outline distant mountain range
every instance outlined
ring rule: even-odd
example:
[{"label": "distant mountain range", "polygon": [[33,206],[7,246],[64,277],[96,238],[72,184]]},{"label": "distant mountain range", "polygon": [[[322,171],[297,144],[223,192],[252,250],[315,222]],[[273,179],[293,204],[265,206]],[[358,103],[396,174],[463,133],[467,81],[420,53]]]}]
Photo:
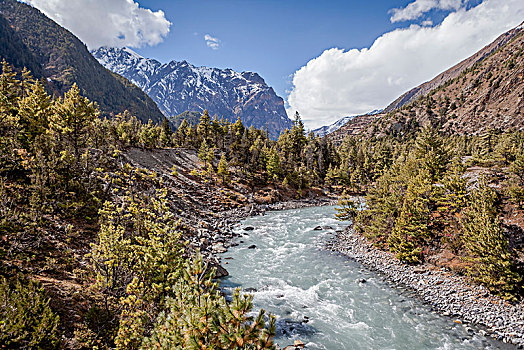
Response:
[{"label": "distant mountain range", "polygon": [[238,116],[246,126],[262,127],[267,130],[271,137],[276,138],[284,130],[292,127],[292,121],[287,117],[283,99],[274,92],[257,73],[249,72],[240,73],[229,69],[222,69],[203,67],[196,67],[185,61],[180,62],[172,61],[168,63],[162,63],[153,59],[144,58],[128,48],[113,48],[103,47],[91,52],[95,58],[108,69],[130,80],[150,96],[166,116],[173,117],[186,111],[203,112],[206,108],[211,116],[216,115],[234,121]]},{"label": "distant mountain range", "polygon": [[[320,137],[323,137],[336,131],[345,125],[351,120],[358,116],[347,116],[338,120],[332,124],[325,126],[312,130],[312,132],[316,135]],[[375,110],[366,114],[369,115],[374,115],[378,114],[382,112],[382,110]]]},{"label": "distant mountain range", "polygon": [[339,142],[347,135],[379,136],[389,134],[401,135],[412,132],[413,128],[430,123],[451,134],[481,134],[488,130],[498,129],[502,130],[515,129],[524,130],[524,23],[519,26],[501,35],[493,42],[475,54],[442,73],[433,79],[405,93],[387,107],[382,114],[359,116],[349,120],[343,127],[329,135],[332,140]]},{"label": "distant mountain range", "polygon": [[4,59],[19,70],[25,67],[31,70],[36,78],[45,78],[48,90],[57,95],[61,95],[66,91],[76,82],[84,96],[98,103],[103,116],[108,116],[128,110],[144,122],[149,119],[159,123],[164,117],[152,99],[136,86],[124,78],[104,68],[90,53],[85,45],[78,38],[33,7],[15,0],[0,0],[0,60]]}]

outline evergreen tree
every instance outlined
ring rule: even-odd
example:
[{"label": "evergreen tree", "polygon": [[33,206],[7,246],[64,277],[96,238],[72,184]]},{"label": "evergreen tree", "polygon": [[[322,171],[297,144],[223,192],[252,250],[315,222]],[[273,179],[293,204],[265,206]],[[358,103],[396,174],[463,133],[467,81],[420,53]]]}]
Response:
[{"label": "evergreen tree", "polygon": [[205,138],[204,138],[200,146],[198,153],[198,157],[203,163],[204,161],[204,166],[207,166],[207,163],[208,159],[207,159],[209,151],[209,147],[207,143]]},{"label": "evergreen tree", "polygon": [[427,174],[421,173],[409,184],[404,198],[401,210],[391,234],[388,239],[388,243],[391,251],[396,253],[397,258],[408,263],[417,263],[422,261],[422,249],[426,242],[430,237],[429,222],[430,218],[430,214],[428,194],[431,190],[431,186]]},{"label": "evergreen tree", "polygon": [[271,179],[275,180],[279,178],[281,171],[280,158],[278,153],[275,147],[273,147],[270,151],[268,158],[267,167],[267,171],[270,178]]},{"label": "evergreen tree", "polygon": [[197,133],[199,138],[206,141],[206,142],[210,141],[209,138],[211,130],[211,119],[207,110],[206,108],[200,118],[200,121],[197,127]]},{"label": "evergreen tree", "polygon": [[440,135],[433,127],[430,126],[423,129],[415,141],[415,151],[414,153],[417,159],[422,162],[422,167],[428,171],[433,181],[436,181],[441,178],[442,174],[445,172],[449,159],[448,153],[444,146],[443,141]]},{"label": "evergreen tree", "polygon": [[468,268],[470,274],[479,282],[486,285],[492,292],[499,293],[503,298],[513,299],[518,285],[522,279],[513,269],[512,258],[508,245],[508,241],[503,233],[502,224],[498,216],[495,192],[488,185],[484,177],[478,181],[478,189],[474,190],[470,200],[461,220],[464,230],[463,239],[464,245],[468,253],[468,260],[472,263]]},{"label": "evergreen tree", "polygon": [[66,146],[66,150],[70,149],[78,163],[80,156],[80,150],[86,147],[93,120],[99,115],[96,105],[80,95],[80,90],[74,83],[71,89],[65,93],[64,97],[54,101],[53,106],[53,113],[50,118],[50,127],[55,133],[57,140],[63,147]]},{"label": "evergreen tree", "polygon": [[223,183],[225,183],[229,181],[230,172],[229,171],[229,165],[226,159],[225,154],[222,154],[222,155],[219,162],[217,170],[217,175],[221,178]]}]

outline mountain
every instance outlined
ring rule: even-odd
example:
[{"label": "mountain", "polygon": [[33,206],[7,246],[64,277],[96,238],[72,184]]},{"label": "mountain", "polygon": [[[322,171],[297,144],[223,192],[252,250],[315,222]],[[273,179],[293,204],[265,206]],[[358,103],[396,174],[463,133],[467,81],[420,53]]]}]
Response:
[{"label": "mountain", "polygon": [[316,136],[323,137],[334,132],[339,129],[346,124],[351,120],[357,116],[346,116],[329,125],[323,126],[319,128],[312,130],[312,131]]},{"label": "mountain", "polygon": [[229,69],[222,69],[203,67],[196,67],[185,61],[180,62],[172,61],[168,63],[162,63],[156,60],[145,58],[127,48],[111,48],[104,47],[91,51],[100,63],[108,69],[127,78],[138,86],[154,100],[165,115],[171,117],[187,111],[203,112],[206,108],[211,116],[215,114],[234,122],[238,116],[245,125],[264,129],[268,131],[271,137],[276,138],[284,129],[292,127],[292,121],[287,117],[283,99],[274,92],[257,73],[249,72],[240,73]]},{"label": "mountain", "polygon": [[414,101],[419,97],[425,95],[432,90],[459,76],[462,72],[487,58],[489,56],[501,47],[505,45],[515,37],[523,27],[520,26],[501,35],[494,41],[473,55],[435,77],[435,78],[416,87],[403,94],[384,109],[385,112],[390,112]]},{"label": "mountain", "polygon": [[[338,130],[345,125],[351,120],[357,117],[358,116],[347,116],[338,120],[332,124],[325,126],[312,130],[312,132],[316,135],[320,137],[323,137],[334,132]],[[374,115],[378,114],[382,112],[382,110],[375,110],[366,114],[369,115]]]},{"label": "mountain", "polygon": [[373,116],[358,116],[329,136],[333,141],[341,141],[347,134],[354,135],[364,134],[378,136],[386,134],[402,135],[411,132],[416,127],[430,123],[438,127],[444,132],[460,134],[479,134],[492,129],[506,130],[510,128],[524,130],[524,23],[519,26],[501,35],[493,42],[475,54],[433,79],[406,93],[387,107],[384,113]]},{"label": "mountain", "polygon": [[46,78],[49,90],[58,95],[62,94],[67,91],[75,81],[84,95],[99,104],[102,115],[107,116],[128,110],[142,120],[151,119],[156,122],[163,120],[163,115],[152,100],[136,86],[124,78],[104,68],[90,53],[86,46],[74,35],[47,17],[38,10],[26,4],[13,0],[0,0],[0,59],[4,59],[18,69],[25,67],[31,70],[36,78]]}]

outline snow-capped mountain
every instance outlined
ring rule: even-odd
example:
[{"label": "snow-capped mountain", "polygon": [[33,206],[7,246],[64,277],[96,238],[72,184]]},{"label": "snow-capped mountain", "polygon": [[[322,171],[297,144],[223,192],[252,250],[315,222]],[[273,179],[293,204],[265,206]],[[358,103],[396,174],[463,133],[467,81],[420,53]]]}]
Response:
[{"label": "snow-capped mountain", "polygon": [[[338,120],[332,124],[331,125],[323,126],[319,128],[312,130],[313,133],[318,136],[322,137],[332,133],[337,130],[339,129],[352,119],[356,117],[357,116],[347,116]],[[375,110],[366,114],[370,115],[374,115],[379,113],[383,111],[381,110]]]},{"label": "snow-capped mountain", "polygon": [[95,58],[108,69],[123,76],[137,85],[151,97],[166,116],[175,116],[185,111],[194,111],[201,112],[206,108],[211,116],[216,114],[233,122],[238,116],[246,126],[253,126],[267,130],[272,137],[277,137],[284,129],[292,127],[292,121],[287,117],[283,99],[274,92],[257,73],[249,72],[240,73],[232,70],[193,66],[186,61],[163,63],[153,59],[144,58],[128,48],[111,48],[103,47],[91,52]]}]

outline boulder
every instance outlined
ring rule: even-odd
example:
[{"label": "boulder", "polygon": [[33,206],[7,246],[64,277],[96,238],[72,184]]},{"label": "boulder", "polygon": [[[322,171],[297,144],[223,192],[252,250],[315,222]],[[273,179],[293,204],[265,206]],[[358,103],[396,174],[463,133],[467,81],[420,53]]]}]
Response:
[{"label": "boulder", "polygon": [[314,228],[315,231],[319,231],[324,229],[320,226],[318,226]]},{"label": "boulder", "polygon": [[250,249],[255,249],[256,247],[256,245],[252,244],[254,245],[251,245],[247,248]]},{"label": "boulder", "polygon": [[254,227],[250,226],[246,226],[248,227],[244,227],[244,231],[253,231],[254,229]]},{"label": "boulder", "polygon": [[229,276],[229,274],[227,270],[223,267],[220,265],[216,265],[216,272],[215,276],[216,278],[220,278]]},{"label": "boulder", "polygon": [[212,247],[212,251],[219,254],[221,253],[225,253],[227,250],[223,243],[220,242],[215,244]]}]

